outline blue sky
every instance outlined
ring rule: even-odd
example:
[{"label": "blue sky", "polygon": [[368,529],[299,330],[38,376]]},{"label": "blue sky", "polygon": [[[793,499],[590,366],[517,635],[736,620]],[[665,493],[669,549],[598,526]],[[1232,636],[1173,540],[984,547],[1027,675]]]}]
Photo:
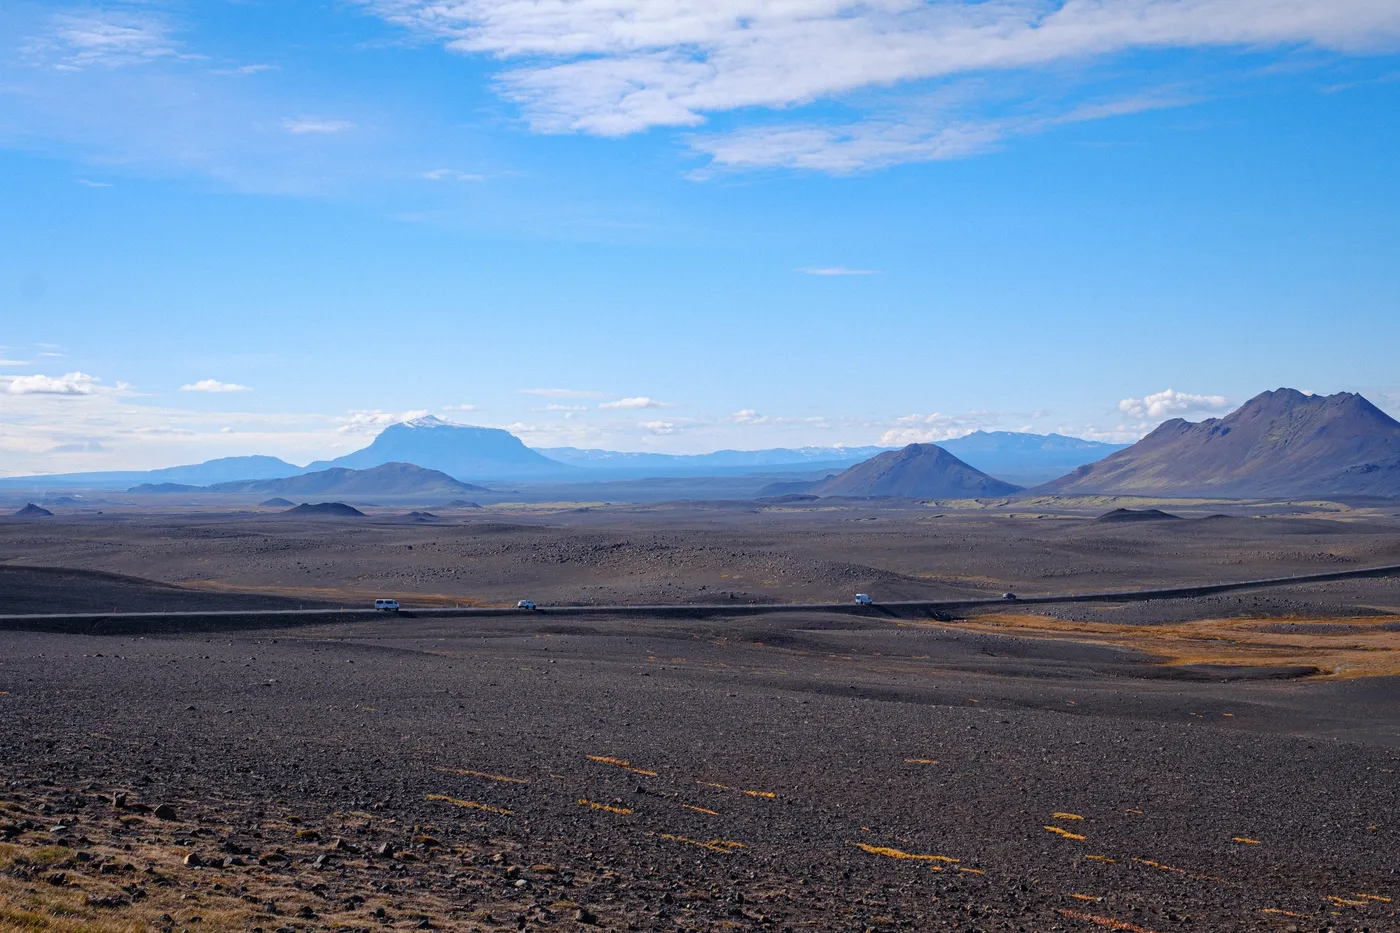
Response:
[{"label": "blue sky", "polygon": [[871,0],[552,0],[381,0],[28,3],[0,6],[0,474],[157,466],[239,453],[273,453],[300,462],[361,447],[380,426],[416,412],[513,429],[529,443],[670,451],[940,440],[982,427],[1132,440],[1166,417],[1216,415],[1263,389],[1356,390],[1400,414],[1400,124],[1400,7],[1390,0]]}]

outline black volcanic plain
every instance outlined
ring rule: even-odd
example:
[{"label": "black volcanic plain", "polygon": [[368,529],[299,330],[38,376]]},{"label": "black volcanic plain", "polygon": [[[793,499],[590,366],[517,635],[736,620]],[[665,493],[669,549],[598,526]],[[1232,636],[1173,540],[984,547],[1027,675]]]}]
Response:
[{"label": "black volcanic plain", "polygon": [[[991,596],[1221,581],[1400,563],[1400,505],[1382,502],[1239,503],[1037,499],[931,503],[800,499],[782,503],[688,503],[641,507],[487,507],[416,523],[395,506],[347,520],[172,512],[0,522],[0,586],[19,612],[129,600],[131,608],[257,607],[398,597],[407,608],[399,617],[316,627],[113,636],[0,631],[0,770],[0,928],[36,905],[61,904],[72,921],[140,929],[1026,931],[1387,930],[1399,928],[1400,577],[1353,580],[1178,600],[1016,608],[937,618],[786,612],[751,618],[710,611],[689,619],[550,617],[548,603],[750,602]],[[488,618],[415,617],[413,606],[508,603],[533,597],[546,611]],[[1117,508],[1162,508],[1178,520],[1095,522]]]}]

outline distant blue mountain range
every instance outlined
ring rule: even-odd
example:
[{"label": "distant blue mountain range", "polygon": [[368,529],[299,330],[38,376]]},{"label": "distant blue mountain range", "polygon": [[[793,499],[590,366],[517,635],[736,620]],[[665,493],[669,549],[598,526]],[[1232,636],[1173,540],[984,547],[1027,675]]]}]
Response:
[{"label": "distant blue mountain range", "polygon": [[[566,447],[533,449],[505,430],[453,424],[430,416],[386,427],[367,447],[332,460],[315,462],[303,467],[269,456],[227,457],[198,464],[153,470],[63,474],[0,479],[0,488],[22,489],[128,488],[143,484],[175,484],[194,486],[289,477],[336,468],[363,470],[389,463],[410,463],[467,482],[567,481],[574,482],[651,477],[691,477],[793,472],[820,475],[825,469],[835,473],[889,450],[883,447],[820,447],[726,450],[694,455],[624,452]],[[994,477],[1023,486],[1051,480],[1119,450],[1122,446],[1061,436],[997,432],[980,432],[938,444],[967,464]]]}]

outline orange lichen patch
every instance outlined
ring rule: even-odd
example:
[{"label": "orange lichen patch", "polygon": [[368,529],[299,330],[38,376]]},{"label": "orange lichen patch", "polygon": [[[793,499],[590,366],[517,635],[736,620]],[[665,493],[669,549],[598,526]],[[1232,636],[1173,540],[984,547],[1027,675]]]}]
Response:
[{"label": "orange lichen patch", "polygon": [[1071,893],[1070,897],[1083,901],[1094,902],[1102,901],[1102,897],[1088,895],[1080,893]]},{"label": "orange lichen patch", "polygon": [[727,785],[702,781],[696,781],[697,785],[709,787],[716,789],[727,790],[731,788]]},{"label": "orange lichen patch", "polygon": [[473,801],[464,800],[441,794],[426,794],[425,799],[430,801],[443,802],[465,809],[474,809],[501,815],[511,815],[513,811]]},{"label": "orange lichen patch", "polygon": [[1338,619],[1304,617],[1288,619],[1210,619],[1174,624],[1147,626],[1066,620],[1026,614],[999,613],[980,616],[963,623],[960,627],[1004,633],[1013,628],[1017,636],[1071,641],[1134,649],[1156,655],[1161,664],[1316,668],[1324,676],[1346,678],[1400,675],[1400,632],[1393,629],[1393,616]]},{"label": "orange lichen patch", "polygon": [[701,807],[687,804],[681,804],[682,807],[686,809],[710,815],[718,816],[720,814],[716,811]]},{"label": "orange lichen patch", "polygon": [[587,806],[595,810],[599,810],[621,815],[632,815],[633,811],[629,808],[612,806],[581,798],[576,802],[582,806]]},{"label": "orange lichen patch", "polygon": [[1265,913],[1285,916],[1297,919],[1307,919],[1310,915],[1301,914],[1282,909],[1274,908],[1262,908],[1261,912]]},{"label": "orange lichen patch", "polygon": [[443,767],[436,767],[436,771],[480,778],[502,783],[525,784],[530,783],[529,779],[511,777],[472,770]]},{"label": "orange lichen patch", "polygon": [[1083,835],[1070,832],[1062,828],[1055,826],[1047,825],[1042,828],[1050,832],[1072,840],[1083,841],[1086,837]]},{"label": "orange lichen patch", "polygon": [[1392,899],[1389,897],[1375,895],[1363,893],[1358,893],[1353,896],[1366,900],[1384,903],[1391,903]]},{"label": "orange lichen patch", "polygon": [[771,792],[752,790],[743,790],[742,792],[746,795],[757,798],[770,799],[776,799],[776,794]]},{"label": "orange lichen patch", "polygon": [[1328,900],[1337,905],[1342,906],[1350,906],[1354,907],[1363,906],[1369,906],[1370,901],[1362,899],[1350,899],[1337,896],[1329,896]]},{"label": "orange lichen patch", "polygon": [[983,875],[986,873],[982,870],[970,868],[960,867],[959,866],[958,871],[963,873],[967,873],[979,875]]},{"label": "orange lichen patch", "polygon": [[933,759],[907,758],[903,761],[908,764],[929,765],[933,765],[938,763],[938,760]]},{"label": "orange lichen patch", "polygon": [[615,766],[641,775],[654,777],[657,776],[657,772],[634,767],[629,761],[608,756],[586,755],[585,757],[590,760]]},{"label": "orange lichen patch", "polygon": [[706,841],[695,840],[681,835],[663,833],[658,836],[666,840],[694,846],[724,854],[731,854],[739,850],[747,848],[745,844],[735,841],[717,839]]},{"label": "orange lichen patch", "polygon": [[1062,820],[1079,821],[1084,819],[1084,817],[1077,814],[1066,812],[1056,812],[1052,814],[1052,819]]},{"label": "orange lichen patch", "polygon": [[955,858],[939,855],[908,853],[897,849],[854,842],[852,845],[868,853],[899,860],[910,860],[956,864],[961,861]]},{"label": "orange lichen patch", "polygon": [[1125,933],[1154,933],[1151,930],[1129,922],[1103,916],[1083,913],[1068,909],[1056,909],[1059,914],[1067,918],[1093,923],[1104,928]]},{"label": "orange lichen patch", "polygon": [[1130,808],[1125,810],[1124,812],[1139,815],[1143,815],[1144,811],[1140,809],[1134,809]]},{"label": "orange lichen patch", "polygon": [[1259,840],[1245,837],[1232,837],[1232,842],[1244,845],[1260,845],[1261,841]]},{"label": "orange lichen patch", "polygon": [[1108,863],[1117,863],[1117,860],[1111,857],[1102,855],[1086,855],[1085,858],[1089,860],[1101,861]]}]

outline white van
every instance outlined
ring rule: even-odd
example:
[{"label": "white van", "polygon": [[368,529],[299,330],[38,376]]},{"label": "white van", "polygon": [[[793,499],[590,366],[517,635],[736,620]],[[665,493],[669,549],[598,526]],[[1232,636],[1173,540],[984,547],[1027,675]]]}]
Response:
[{"label": "white van", "polygon": [[874,600],[867,594],[861,593],[855,594],[855,603],[862,605],[872,605]]},{"label": "white van", "polygon": [[520,600],[517,604],[517,609],[528,610],[535,610],[537,607],[533,601],[527,600]]},{"label": "white van", "polygon": [[400,605],[396,599],[380,599],[376,599],[374,607],[376,611],[383,611],[396,612],[400,610]]}]

